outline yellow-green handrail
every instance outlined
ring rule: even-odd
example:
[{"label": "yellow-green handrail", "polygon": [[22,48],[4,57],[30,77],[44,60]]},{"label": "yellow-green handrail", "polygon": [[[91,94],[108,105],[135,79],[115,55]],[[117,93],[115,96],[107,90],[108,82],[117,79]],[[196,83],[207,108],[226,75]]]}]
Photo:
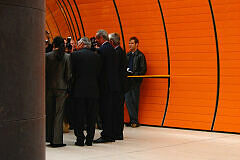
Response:
[{"label": "yellow-green handrail", "polygon": [[141,75],[139,76],[127,76],[130,78],[170,78],[170,75]]}]

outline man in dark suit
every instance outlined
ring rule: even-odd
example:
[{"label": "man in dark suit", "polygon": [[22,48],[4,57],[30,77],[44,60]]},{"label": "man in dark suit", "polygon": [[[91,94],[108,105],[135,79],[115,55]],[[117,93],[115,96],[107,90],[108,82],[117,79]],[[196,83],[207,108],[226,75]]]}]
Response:
[{"label": "man in dark suit", "polygon": [[120,86],[119,71],[118,73],[119,67],[119,63],[115,49],[112,46],[108,41],[108,33],[104,30],[99,30],[96,34],[96,43],[97,41],[99,47],[98,52],[101,58],[102,62],[101,80],[100,83],[100,91],[101,95],[100,100],[100,114],[102,121],[102,126],[103,130],[101,133],[101,137],[93,142],[97,143],[113,142],[115,141],[114,132],[114,111],[116,106],[114,106],[114,102],[117,101],[120,95]]},{"label": "man in dark suit", "polygon": [[[79,44],[83,44],[83,48],[78,51],[72,53],[71,57],[72,63],[73,82],[72,89],[72,94],[74,106],[73,109],[74,113],[73,114],[73,122],[74,132],[77,139],[75,145],[84,146],[84,140],[86,139],[85,145],[91,146],[94,137],[95,131],[95,127],[97,111],[99,94],[99,79],[101,67],[101,61],[99,55],[90,50],[91,44],[90,40],[85,37],[80,39]],[[87,135],[86,137],[83,132],[85,122],[87,125]]]},{"label": "man in dark suit", "polygon": [[64,144],[63,143],[63,119],[64,103],[67,96],[67,90],[69,81],[71,77],[70,56],[64,52],[65,50],[63,37],[56,37],[53,41],[53,51],[51,52],[46,53],[46,68],[45,66],[46,72],[46,142],[50,142],[50,146],[55,147],[61,147],[66,145]]},{"label": "man in dark suit", "polygon": [[124,95],[126,92],[128,88],[127,73],[127,63],[126,54],[123,50],[120,45],[120,38],[119,34],[115,33],[111,33],[110,35],[109,33],[109,43],[115,48],[117,55],[117,56],[119,63],[118,72],[120,80],[120,95],[118,100],[114,102],[115,110],[115,114],[114,118],[115,118],[114,132],[115,140],[123,140],[124,119],[124,102],[125,100]]}]

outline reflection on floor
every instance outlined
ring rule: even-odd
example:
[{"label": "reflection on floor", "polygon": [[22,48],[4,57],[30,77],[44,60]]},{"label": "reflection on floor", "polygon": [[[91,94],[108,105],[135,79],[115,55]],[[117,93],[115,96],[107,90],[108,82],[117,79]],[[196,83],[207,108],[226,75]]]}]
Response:
[{"label": "reflection on floor", "polygon": [[[116,141],[115,143],[99,144],[95,144],[91,147],[83,146],[85,147],[79,147],[74,145],[75,138],[73,132],[64,134],[64,141],[67,145],[66,147],[58,148],[52,148],[46,147],[46,160],[240,160],[240,135],[194,131],[173,129],[149,127],[144,127],[142,126],[138,128],[133,128],[125,127],[125,136],[123,141]],[[100,135],[97,129],[95,137],[98,138]]]}]

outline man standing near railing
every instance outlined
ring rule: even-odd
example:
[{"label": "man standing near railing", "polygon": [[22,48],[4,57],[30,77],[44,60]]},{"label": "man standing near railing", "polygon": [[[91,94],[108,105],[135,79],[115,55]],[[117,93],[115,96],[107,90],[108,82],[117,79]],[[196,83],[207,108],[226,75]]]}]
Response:
[{"label": "man standing near railing", "polygon": [[[128,111],[130,119],[130,121],[127,125],[127,126],[131,126],[132,128],[139,127],[138,114],[139,106],[140,86],[142,82],[143,79],[141,78],[129,78],[130,82],[130,87],[129,91],[125,94],[126,104]],[[129,74],[129,75],[134,76],[144,75],[145,74],[147,69],[146,60],[144,54],[140,51],[138,50],[139,40],[135,37],[131,37],[129,41],[129,45],[130,51],[131,52],[127,53],[127,60],[128,64],[127,71]]]}]

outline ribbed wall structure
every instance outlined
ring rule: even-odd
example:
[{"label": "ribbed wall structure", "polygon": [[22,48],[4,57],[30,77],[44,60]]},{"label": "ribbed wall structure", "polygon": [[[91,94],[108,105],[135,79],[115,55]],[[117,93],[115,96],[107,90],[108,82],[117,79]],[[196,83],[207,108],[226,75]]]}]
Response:
[{"label": "ribbed wall structure", "polygon": [[47,0],[46,29],[50,31],[52,36],[61,35],[64,37],[71,36],[75,39],[85,35],[89,37],[95,36],[97,29],[104,29],[109,32],[117,32],[121,34],[122,38],[122,46],[128,50],[128,39],[132,36],[137,36],[140,40],[140,49],[146,56],[148,67],[147,75],[163,75],[170,74],[170,80],[166,79],[145,79],[141,88],[140,109],[140,123],[144,124],[153,125],[194,129],[233,132],[240,132],[240,102],[238,98],[240,95],[240,85],[238,72],[240,68],[240,29],[240,0],[227,1],[207,0],[196,0],[192,1],[186,0],[106,0]]}]

